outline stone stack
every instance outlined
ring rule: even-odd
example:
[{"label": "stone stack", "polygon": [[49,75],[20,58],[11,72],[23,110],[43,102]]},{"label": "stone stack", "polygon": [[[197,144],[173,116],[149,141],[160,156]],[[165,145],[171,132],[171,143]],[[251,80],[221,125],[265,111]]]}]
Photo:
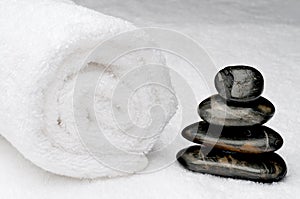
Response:
[{"label": "stone stack", "polygon": [[198,108],[199,115],[204,120],[186,127],[182,132],[182,136],[188,140],[201,145],[192,146],[182,150],[177,155],[178,161],[186,168],[193,171],[227,177],[250,180],[261,182],[274,182],[283,179],[287,171],[286,165],[283,159],[277,154],[273,152],[277,150],[283,145],[283,139],[279,134],[270,128],[263,126],[274,114],[275,108],[271,102],[261,96],[264,86],[264,82],[262,74],[253,67],[245,66],[230,66],[219,71],[215,78],[215,84],[218,94],[210,97],[201,102]]}]

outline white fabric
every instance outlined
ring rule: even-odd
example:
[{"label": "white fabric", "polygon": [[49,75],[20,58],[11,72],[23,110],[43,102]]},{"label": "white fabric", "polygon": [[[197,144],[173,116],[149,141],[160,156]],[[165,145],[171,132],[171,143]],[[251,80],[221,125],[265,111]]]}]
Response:
[{"label": "white fabric", "polygon": [[[134,138],[122,133],[113,122],[113,117],[109,107],[112,95],[110,86],[116,85],[120,79],[114,76],[120,71],[139,63],[127,61],[130,59],[121,60],[120,65],[112,68],[110,72],[105,72],[103,77],[107,86],[102,93],[95,93],[95,109],[93,110],[91,94],[92,90],[88,83],[97,78],[103,71],[104,66],[99,59],[91,60],[83,67],[82,62],[98,43],[121,32],[136,29],[133,25],[123,20],[102,14],[77,5],[70,1],[30,0],[0,0],[0,7],[0,105],[0,133],[21,153],[33,163],[46,170],[54,173],[74,177],[85,178],[108,177],[124,175],[144,169],[147,165],[147,159],[145,155],[152,147],[159,135],[148,138]],[[146,125],[151,116],[147,113],[154,101],[158,102],[167,110],[165,124],[173,115],[176,108],[176,102],[168,95],[159,95],[162,91],[155,87],[151,87],[136,94],[143,99],[136,98],[132,100],[137,104],[133,108],[133,119],[137,124]],[[82,143],[77,130],[78,123],[86,132],[85,137],[90,136],[96,150],[109,161],[113,159],[113,164],[124,166],[122,171],[116,170],[100,163],[88,152]],[[153,59],[159,62],[164,62],[159,55],[149,58],[150,52],[138,55],[146,63]],[[133,156],[121,153],[110,148],[111,143],[115,146],[137,154]],[[170,85],[169,77],[167,73],[160,75],[161,80]],[[72,93],[77,81],[80,81],[77,94]],[[153,91],[158,92],[157,96],[152,96]],[[103,141],[106,137],[110,142]],[[130,128],[132,124],[125,124]],[[97,134],[97,130],[104,133]],[[94,110],[96,117],[92,115]],[[96,126],[99,121],[100,127]]]}]

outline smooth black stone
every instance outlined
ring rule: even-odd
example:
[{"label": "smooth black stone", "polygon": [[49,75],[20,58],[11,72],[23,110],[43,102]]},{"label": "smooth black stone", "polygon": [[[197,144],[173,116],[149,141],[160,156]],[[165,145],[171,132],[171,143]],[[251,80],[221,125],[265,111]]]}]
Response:
[{"label": "smooth black stone", "polygon": [[224,126],[247,126],[260,125],[268,121],[274,115],[275,109],[274,105],[269,101],[265,98],[261,97],[251,102],[245,103],[229,103],[224,100],[220,95],[214,95],[201,102],[198,108],[198,112],[201,118],[205,121],[212,124]]},{"label": "smooth black stone", "polygon": [[258,98],[262,94],[264,86],[264,80],[262,74],[256,69],[252,67],[248,66],[238,65],[240,66],[230,66],[226,67],[217,73],[215,80],[215,86],[218,92],[223,98],[227,100],[243,102],[246,101],[250,101]]},{"label": "smooth black stone", "polygon": [[242,153],[260,153],[273,152],[277,150],[282,147],[283,143],[283,139],[278,133],[271,129],[265,126],[238,127],[222,127],[209,124],[203,121],[187,126],[182,132],[182,136],[188,140],[196,143],[224,150]]},{"label": "smooth black stone", "polygon": [[287,172],[287,168],[285,162],[279,155],[275,153],[253,154],[246,154],[232,153],[234,154],[227,153],[221,150],[213,149],[206,155],[202,152],[203,148],[200,151],[201,146],[192,146],[178,152],[177,156],[177,160],[187,169],[192,171],[226,177],[242,179],[250,180],[260,182],[267,182],[267,183],[279,181],[284,178]]}]

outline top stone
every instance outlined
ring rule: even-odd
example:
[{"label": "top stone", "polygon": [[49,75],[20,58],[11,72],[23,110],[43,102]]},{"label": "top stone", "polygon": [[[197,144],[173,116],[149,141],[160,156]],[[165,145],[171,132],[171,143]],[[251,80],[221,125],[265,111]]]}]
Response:
[{"label": "top stone", "polygon": [[215,80],[215,86],[220,96],[229,101],[243,102],[255,100],[262,94],[264,85],[264,80],[262,74],[256,69],[252,67],[248,66],[239,65],[237,66],[230,66],[226,67],[217,73]]}]

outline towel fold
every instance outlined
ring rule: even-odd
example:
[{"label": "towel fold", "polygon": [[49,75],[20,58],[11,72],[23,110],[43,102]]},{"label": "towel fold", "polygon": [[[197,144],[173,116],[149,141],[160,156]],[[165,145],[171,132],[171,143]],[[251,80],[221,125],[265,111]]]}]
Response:
[{"label": "towel fold", "polygon": [[[57,174],[81,178],[113,177],[137,172],[147,167],[147,154],[159,138],[159,134],[175,112],[177,103],[174,97],[156,85],[149,85],[144,88],[136,90],[128,106],[132,108],[130,121],[120,119],[124,130],[114,122],[119,117],[113,114],[122,114],[122,108],[116,105],[124,100],[119,95],[126,88],[130,87],[122,78],[132,78],[139,75],[141,71],[135,73],[134,66],[157,62],[164,62],[163,57],[150,51],[138,53],[124,58],[113,64],[109,70],[104,69],[107,63],[102,63],[101,58],[95,55],[90,56],[96,45],[122,32],[137,29],[132,24],[123,20],[102,14],[77,5],[67,0],[0,0],[0,132],[14,147],[28,159],[38,166],[46,170]],[[154,104],[158,104],[163,107],[165,115],[163,123],[152,136],[143,135],[139,136],[128,135],[133,126],[147,126],[152,117],[156,113],[149,113]],[[171,82],[167,70],[159,75],[151,70],[143,69],[150,81],[152,77],[157,80],[171,86]],[[126,76],[118,76],[121,71],[124,75],[126,71]],[[115,48],[120,48],[119,44],[115,42]],[[101,74],[100,88],[98,81]],[[111,103],[114,96],[115,102]]]}]

